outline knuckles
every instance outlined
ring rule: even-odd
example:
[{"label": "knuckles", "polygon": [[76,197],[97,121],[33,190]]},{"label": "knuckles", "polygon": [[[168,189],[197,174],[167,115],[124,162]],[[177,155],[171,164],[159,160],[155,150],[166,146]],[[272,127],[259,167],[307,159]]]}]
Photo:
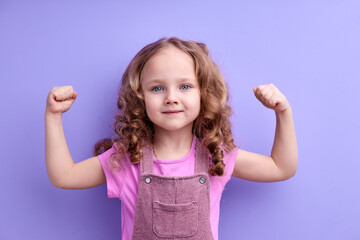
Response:
[{"label": "knuckles", "polygon": [[275,85],[271,83],[272,84],[259,85],[256,89],[256,94],[260,95],[264,95],[263,93],[265,92],[269,89],[271,89],[271,91],[278,91],[278,90]]},{"label": "knuckles", "polygon": [[54,87],[50,90],[50,94],[56,96],[54,97],[63,98],[67,98],[72,96],[74,91],[72,86],[70,85],[66,86],[56,86]]}]

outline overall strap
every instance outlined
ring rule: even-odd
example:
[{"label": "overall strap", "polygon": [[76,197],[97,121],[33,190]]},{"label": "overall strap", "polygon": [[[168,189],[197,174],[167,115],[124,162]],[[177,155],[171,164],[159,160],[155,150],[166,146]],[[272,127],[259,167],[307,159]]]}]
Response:
[{"label": "overall strap", "polygon": [[195,173],[199,173],[202,172],[208,173],[209,165],[209,158],[208,149],[203,146],[202,142],[198,139],[196,137],[196,154],[195,169]]},{"label": "overall strap", "polygon": [[140,161],[140,174],[147,173],[153,173],[153,151],[152,144],[150,143],[146,143],[142,150],[142,157]]}]

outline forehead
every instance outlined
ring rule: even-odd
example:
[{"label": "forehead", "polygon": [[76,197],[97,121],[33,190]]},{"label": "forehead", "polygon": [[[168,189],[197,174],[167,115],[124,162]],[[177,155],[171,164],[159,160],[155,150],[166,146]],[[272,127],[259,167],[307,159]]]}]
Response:
[{"label": "forehead", "polygon": [[195,71],[194,62],[191,56],[183,51],[173,46],[168,46],[160,50],[149,59],[144,66],[141,73],[141,81],[144,82],[154,79],[181,78],[195,78]]}]

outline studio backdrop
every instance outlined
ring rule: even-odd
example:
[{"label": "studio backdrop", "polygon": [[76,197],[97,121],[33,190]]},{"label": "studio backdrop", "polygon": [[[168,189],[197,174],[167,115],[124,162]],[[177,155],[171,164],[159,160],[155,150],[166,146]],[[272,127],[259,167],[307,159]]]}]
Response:
[{"label": "studio backdrop", "polygon": [[359,140],[360,126],[359,94],[360,82],[360,1],[352,0],[316,1],[207,1],[114,1],[40,1],[0,0],[0,100],[1,106],[0,129],[1,162],[0,173],[0,240],[36,239],[69,240],[121,239],[121,200],[107,198],[106,184],[95,188],[79,190],[66,190],[53,187],[48,177],[45,164],[44,115],[47,94],[53,86],[72,85],[78,94],[77,100],[69,111],[63,114],[64,131],[70,151],[75,163],[91,157],[94,143],[103,138],[113,137],[114,132],[112,126],[117,109],[116,102],[122,74],[130,61],[142,47],[163,37],[177,36],[183,39],[204,42],[209,47],[211,56],[221,69],[229,88],[229,102],[233,110],[231,121],[236,145],[244,150],[267,155],[271,154],[276,124],[274,111],[263,106],[255,97],[252,89],[263,84],[273,83],[287,98],[292,108],[299,151],[299,163],[296,175],[287,181],[268,183],[252,182],[232,177],[225,188],[221,202],[219,229],[219,239],[260,240],[353,240],[360,239],[360,175]]}]

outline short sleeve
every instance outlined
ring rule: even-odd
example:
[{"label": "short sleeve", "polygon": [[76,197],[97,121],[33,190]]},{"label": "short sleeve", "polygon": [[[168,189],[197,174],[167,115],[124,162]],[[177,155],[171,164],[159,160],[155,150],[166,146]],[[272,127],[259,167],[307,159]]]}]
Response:
[{"label": "short sleeve", "polygon": [[119,182],[119,179],[124,179],[119,176],[119,175],[124,173],[120,170],[119,172],[113,172],[110,168],[110,158],[112,154],[116,152],[113,144],[112,148],[97,156],[100,162],[106,177],[107,189],[108,197],[111,198],[119,198],[120,196],[121,191],[123,182]]},{"label": "short sleeve", "polygon": [[224,156],[223,160],[225,164],[224,174],[221,178],[222,185],[224,188],[226,184],[230,179],[232,175],[234,168],[235,164],[239,149],[237,148],[236,148],[231,151],[228,152],[223,150]]}]

